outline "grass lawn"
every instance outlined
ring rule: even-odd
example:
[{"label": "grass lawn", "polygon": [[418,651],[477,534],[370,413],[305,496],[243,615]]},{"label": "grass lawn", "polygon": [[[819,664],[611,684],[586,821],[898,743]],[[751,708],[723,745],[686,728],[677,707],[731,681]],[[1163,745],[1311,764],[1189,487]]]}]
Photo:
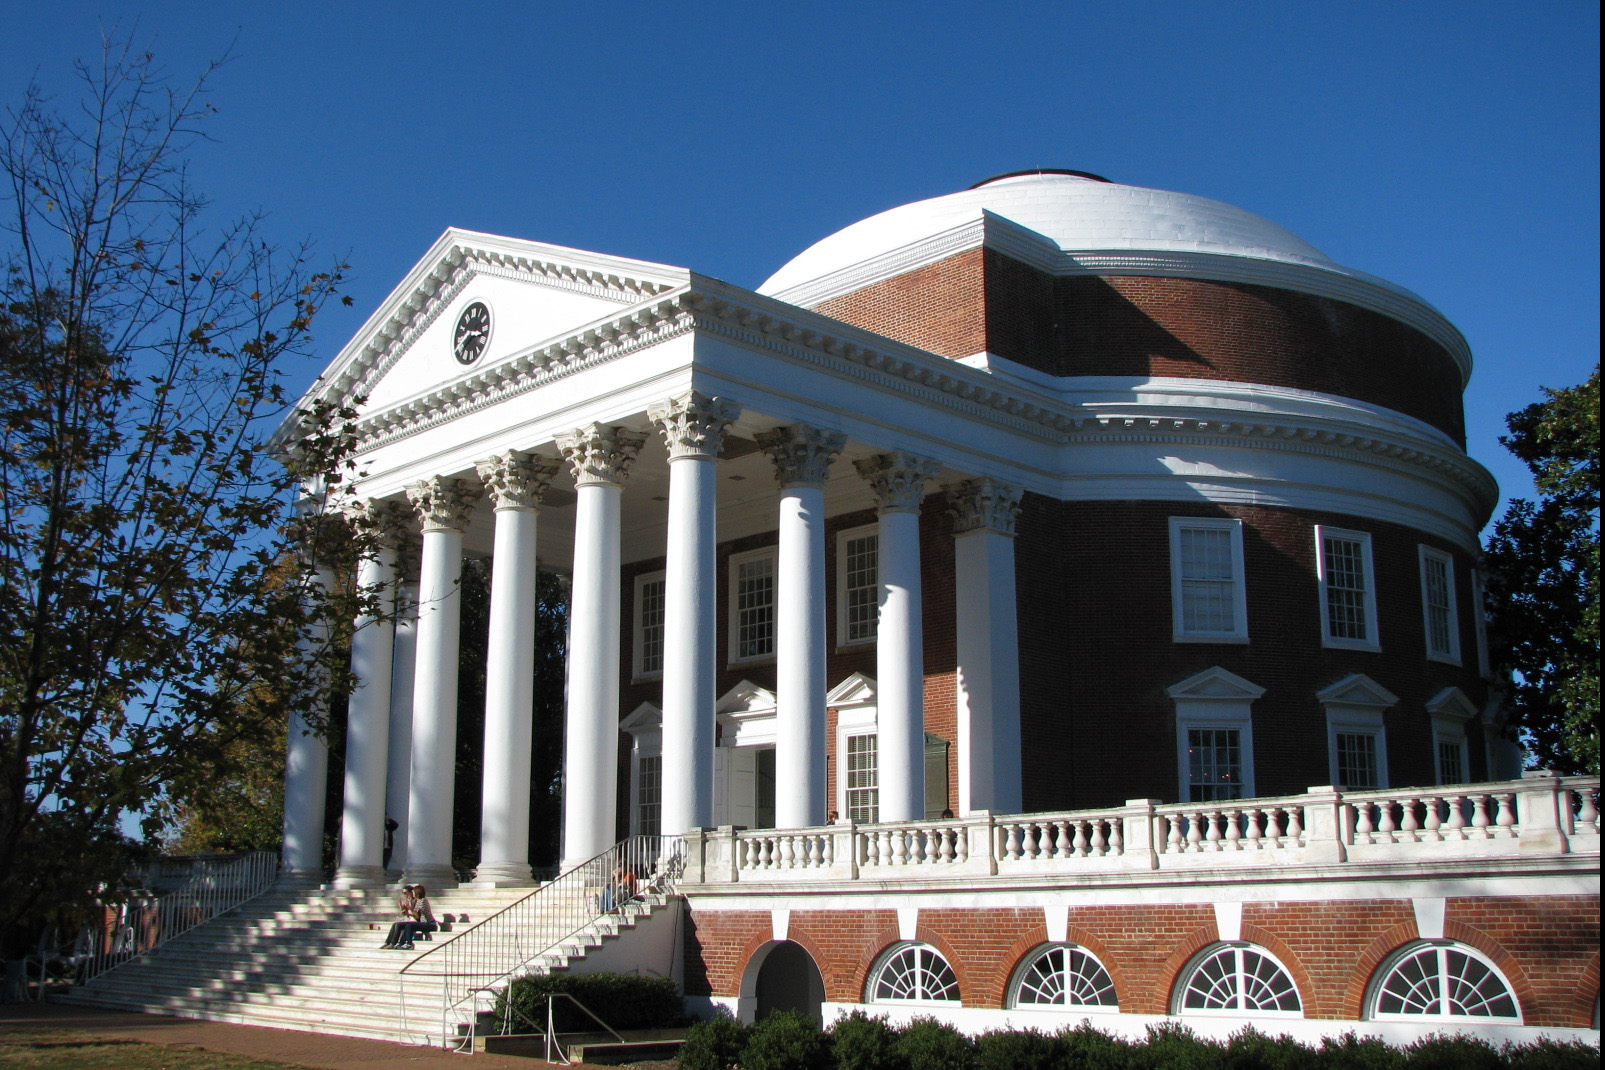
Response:
[{"label": "grass lawn", "polygon": [[267,1061],[184,1046],[167,1046],[112,1039],[66,1029],[8,1026],[0,1030],[0,1067],[21,1067],[42,1070],[282,1070],[300,1065]]}]

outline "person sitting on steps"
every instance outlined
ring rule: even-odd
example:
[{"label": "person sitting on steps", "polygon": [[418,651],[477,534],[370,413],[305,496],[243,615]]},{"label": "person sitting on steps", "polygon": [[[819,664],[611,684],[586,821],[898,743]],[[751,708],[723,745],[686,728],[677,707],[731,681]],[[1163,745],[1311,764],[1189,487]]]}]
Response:
[{"label": "person sitting on steps", "polygon": [[398,920],[393,923],[382,947],[386,949],[396,948],[404,939],[410,944],[411,939],[410,926],[416,920],[415,901],[415,885],[405,885],[398,898]]},{"label": "person sitting on steps", "polygon": [[431,933],[438,930],[439,926],[432,912],[425,886],[419,883],[413,887],[413,920],[406,924],[400,939],[394,946],[400,949],[411,950],[416,935]]}]

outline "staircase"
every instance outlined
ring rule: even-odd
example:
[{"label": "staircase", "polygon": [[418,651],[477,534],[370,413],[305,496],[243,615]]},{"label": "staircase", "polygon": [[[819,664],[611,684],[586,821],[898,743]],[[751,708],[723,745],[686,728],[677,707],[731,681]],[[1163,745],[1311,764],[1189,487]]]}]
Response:
[{"label": "staircase", "polygon": [[[553,883],[532,898],[530,889],[453,889],[430,897],[436,918],[468,918],[405,951],[380,948],[395,914],[396,889],[340,890],[280,886],[80,985],[58,999],[74,1004],[419,1044],[454,1043],[461,1024],[443,1026],[443,975],[426,967],[441,960],[447,944],[468,937],[484,921],[518,902],[523,917],[589,915],[583,926],[540,954],[522,973],[567,969],[590,952],[619,937],[666,904],[663,894],[647,894],[615,912],[598,914],[583,903],[587,888]],[[503,943],[501,934],[487,930],[474,945]]]}]

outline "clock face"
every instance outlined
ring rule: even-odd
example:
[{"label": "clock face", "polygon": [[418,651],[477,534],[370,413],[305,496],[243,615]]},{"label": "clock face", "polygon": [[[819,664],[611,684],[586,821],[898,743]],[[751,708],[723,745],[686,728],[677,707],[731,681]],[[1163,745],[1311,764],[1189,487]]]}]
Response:
[{"label": "clock face", "polygon": [[464,308],[457,320],[453,340],[453,350],[456,360],[463,365],[472,364],[484,351],[488,344],[491,327],[491,317],[489,309],[483,302],[475,301]]}]

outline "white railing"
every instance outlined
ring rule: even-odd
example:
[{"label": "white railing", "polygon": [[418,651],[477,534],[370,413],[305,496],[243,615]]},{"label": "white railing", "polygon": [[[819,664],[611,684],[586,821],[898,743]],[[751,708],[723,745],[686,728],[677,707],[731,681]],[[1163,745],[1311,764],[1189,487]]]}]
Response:
[{"label": "white railing", "polygon": [[93,935],[88,953],[76,959],[76,983],[81,983],[144,954],[196,926],[242,904],[267,890],[277,878],[279,859],[278,851],[255,851],[240,855],[158,860],[129,876],[137,885],[118,902],[105,905],[103,929]]},{"label": "white railing", "polygon": [[637,910],[639,897],[666,892],[679,875],[682,849],[676,837],[635,836],[562,873],[466,931],[439,943],[401,970],[401,1017],[405,1033],[409,1006],[417,1008],[438,997],[442,1043],[449,1045],[464,1035],[471,1036],[482,1001],[488,1004],[508,981],[549,964],[545,959],[561,957],[570,946],[577,948],[606,928],[605,915]]},{"label": "white railing", "polygon": [[1599,852],[1599,778],[1537,775],[1513,782],[1354,792],[1320,786],[1298,796],[1171,804],[1138,799],[1108,810],[1010,815],[982,812],[958,819],[863,825],[848,823],[794,830],[695,830],[685,838],[686,882],[715,883],[936,876],[959,878],[988,875],[1178,869],[1232,865],[1323,865],[1345,862],[1402,862],[1425,858],[1472,859]]}]

